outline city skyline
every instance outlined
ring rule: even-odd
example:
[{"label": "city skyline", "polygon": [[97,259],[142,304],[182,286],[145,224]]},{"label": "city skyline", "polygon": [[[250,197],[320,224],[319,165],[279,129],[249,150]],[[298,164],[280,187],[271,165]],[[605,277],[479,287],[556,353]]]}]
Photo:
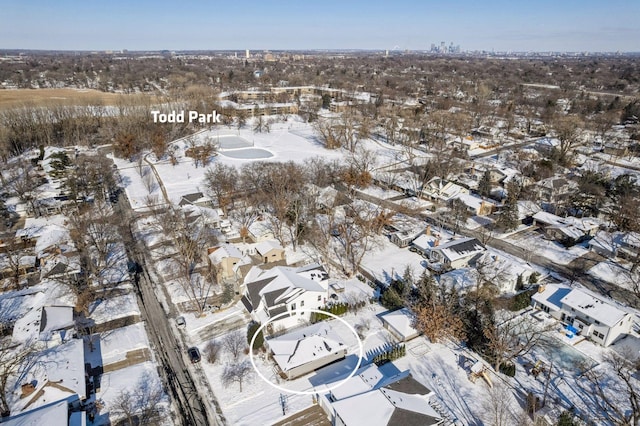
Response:
[{"label": "city skyline", "polygon": [[483,50],[488,51],[640,52],[640,29],[635,22],[640,14],[640,2],[616,0],[605,3],[594,1],[573,1],[553,2],[546,0],[528,4],[496,0],[485,2],[460,1],[452,2],[419,2],[400,0],[392,3],[379,1],[342,3],[332,0],[317,4],[284,1],[273,4],[255,1],[215,4],[195,1],[179,5],[166,1],[150,2],[145,0],[132,4],[119,0],[108,3],[79,3],[74,1],[46,2],[38,0],[28,3],[11,2],[4,5],[0,25],[0,49],[85,50],[323,50],[359,49],[366,50],[430,50],[432,44],[440,45],[441,41],[458,45],[465,51]]}]

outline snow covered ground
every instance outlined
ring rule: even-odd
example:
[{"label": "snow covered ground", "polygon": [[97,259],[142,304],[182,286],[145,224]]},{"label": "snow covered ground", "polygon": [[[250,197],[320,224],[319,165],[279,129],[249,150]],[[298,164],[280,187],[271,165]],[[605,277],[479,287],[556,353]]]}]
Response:
[{"label": "snow covered ground", "polygon": [[[237,382],[225,387],[220,378],[226,364],[231,362],[228,354],[223,349],[220,356],[221,360],[212,365],[204,360],[200,363],[213,389],[225,389],[225,392],[215,392],[228,424],[240,426],[267,425],[283,418],[280,397],[281,392],[265,382],[254,372],[251,378],[243,384],[243,391],[240,392]],[[346,377],[355,369],[358,358],[358,346],[356,337],[343,322],[335,320],[330,322],[335,331],[345,338],[349,347],[349,355],[342,361],[337,362],[308,375],[289,381],[285,381],[277,376],[273,368],[273,361],[267,361],[263,355],[257,355],[254,360],[261,372],[275,384],[294,391],[321,391],[326,383],[331,383]],[[363,343],[365,356],[373,357],[372,351],[393,340],[391,335],[382,328],[381,322],[376,316],[385,310],[377,304],[370,304],[355,314],[351,313],[341,317],[349,324],[369,324],[370,329]],[[287,413],[290,414],[306,408],[313,404],[312,396],[292,393],[284,393],[287,399]],[[243,354],[239,361],[249,358]],[[199,348],[204,353],[204,343]]]},{"label": "snow covered ground", "polygon": [[401,248],[397,246],[384,237],[378,238],[379,245],[368,252],[364,257],[361,266],[372,274],[375,278],[384,283],[390,283],[393,278],[401,278],[408,266],[416,278],[420,276],[426,265],[425,259],[417,253],[410,252],[407,248]]},{"label": "snow covered ground", "polygon": [[614,284],[623,288],[633,290],[636,285],[640,282],[640,276],[638,273],[632,274],[629,269],[622,266],[614,262],[608,261],[599,263],[588,270],[589,274],[606,282]]},{"label": "snow covered ground", "polygon": [[534,233],[532,234],[520,234],[513,238],[508,239],[513,244],[523,249],[523,257],[526,257],[528,253],[544,257],[560,265],[567,265],[572,261],[586,254],[589,250],[582,245],[578,245],[567,248],[556,242],[543,239],[540,234]]}]

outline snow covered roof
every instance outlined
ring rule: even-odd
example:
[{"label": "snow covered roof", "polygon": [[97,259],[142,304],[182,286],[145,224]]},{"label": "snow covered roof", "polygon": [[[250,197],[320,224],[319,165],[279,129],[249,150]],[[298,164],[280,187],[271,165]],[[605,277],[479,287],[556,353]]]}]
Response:
[{"label": "snow covered roof", "polygon": [[266,240],[256,244],[255,247],[256,251],[260,254],[263,255],[267,253],[272,250],[283,250],[283,248],[280,244],[280,243],[274,240]]},{"label": "snow covered roof", "polygon": [[128,293],[122,295],[94,301],[89,307],[90,318],[94,320],[96,324],[100,324],[117,319],[141,314],[140,310],[138,306],[136,297],[134,293]]},{"label": "snow covered roof", "polygon": [[234,245],[230,243],[226,243],[212,249],[214,250],[209,254],[209,259],[215,264],[220,263],[223,259],[230,258],[236,258],[241,259],[243,256],[242,252]]},{"label": "snow covered roof", "polygon": [[328,288],[328,275],[320,265],[316,264],[312,264],[299,268],[278,266],[264,271],[255,266],[252,271],[259,270],[258,274],[250,272],[247,276],[256,281],[246,283],[250,303],[256,308],[263,297],[268,307],[272,307],[285,302],[291,297],[295,297],[303,291],[326,292]]},{"label": "snow covered roof", "polygon": [[422,234],[415,239],[412,243],[413,245],[422,251],[426,251],[435,247],[436,241],[440,240],[439,244],[444,242],[436,236],[432,235]]},{"label": "snow covered roof", "polygon": [[543,286],[540,286],[538,292],[532,296],[532,300],[549,307],[555,311],[562,309],[562,299],[571,292],[571,288],[565,285],[557,284],[548,284]]},{"label": "snow covered roof", "polygon": [[418,335],[420,333],[412,326],[413,320],[413,314],[407,307],[402,309],[398,310],[381,315],[380,319],[388,324],[405,338]]},{"label": "snow covered roof", "polygon": [[14,416],[4,419],[2,423],[3,426],[39,426],[43,425],[54,426],[69,426],[68,420],[68,409],[69,403],[65,400],[60,400]]},{"label": "snow covered roof", "polygon": [[568,294],[561,299],[561,302],[568,307],[610,327],[614,326],[628,315],[628,312],[615,305],[613,301],[607,300],[584,289],[572,289]]},{"label": "snow covered roof", "polygon": [[73,307],[69,306],[44,306],[39,308],[31,310],[16,320],[13,330],[13,340],[17,342],[32,342],[36,340],[49,340],[52,334],[56,331],[62,331],[70,329],[74,327],[73,311]]},{"label": "snow covered roof", "polygon": [[327,322],[321,322],[266,341],[273,354],[273,358],[284,372],[309,363],[342,352],[346,351],[347,347],[343,339],[332,328]]},{"label": "snow covered roof", "polygon": [[443,179],[438,177],[434,177],[425,185],[423,189],[423,193],[426,193],[431,196],[447,201],[455,197],[459,194],[464,193],[469,193],[468,189],[449,181]]},{"label": "snow covered roof", "polygon": [[481,206],[485,205],[491,205],[495,206],[497,204],[493,201],[488,199],[484,199],[480,197],[466,193],[460,193],[455,196],[454,199],[458,199],[462,201],[466,205],[474,209],[474,210],[478,210]]},{"label": "snow covered roof", "polygon": [[334,400],[331,405],[344,424],[349,426],[356,425],[368,426],[387,425],[420,426],[436,425],[440,423],[442,418],[429,403],[432,392],[414,379],[408,370],[391,377],[385,377],[374,363],[361,369],[351,378],[338,388],[334,389],[331,393]]},{"label": "snow covered roof", "polygon": [[66,400],[76,394],[80,399],[86,399],[86,389],[84,355],[84,344],[82,339],[73,339],[67,342],[42,351],[36,361],[39,368],[32,368],[22,376],[22,383],[27,383],[33,381],[38,382],[35,391],[28,397],[19,399],[11,410],[15,412],[42,406],[52,401]]},{"label": "snow covered roof", "polygon": [[447,258],[452,262],[456,260],[466,258],[482,252],[486,250],[485,246],[476,239],[467,237],[450,241],[446,243],[433,248],[432,250],[436,250],[441,252]]}]

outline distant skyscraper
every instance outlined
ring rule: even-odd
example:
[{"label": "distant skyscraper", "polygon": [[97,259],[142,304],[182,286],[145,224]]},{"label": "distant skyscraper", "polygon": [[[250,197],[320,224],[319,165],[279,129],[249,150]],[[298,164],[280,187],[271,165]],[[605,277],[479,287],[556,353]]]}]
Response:
[{"label": "distant skyscraper", "polygon": [[245,54],[245,58],[248,59],[250,58],[250,50],[248,49],[246,49]]}]

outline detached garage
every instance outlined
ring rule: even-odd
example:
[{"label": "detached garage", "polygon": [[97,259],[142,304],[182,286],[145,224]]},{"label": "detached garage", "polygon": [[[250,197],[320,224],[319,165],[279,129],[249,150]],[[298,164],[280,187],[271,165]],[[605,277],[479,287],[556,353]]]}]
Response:
[{"label": "detached garage", "polygon": [[413,314],[407,307],[399,310],[394,311],[381,315],[381,319],[383,323],[383,327],[396,337],[401,342],[406,342],[419,336],[420,332],[413,327]]}]

